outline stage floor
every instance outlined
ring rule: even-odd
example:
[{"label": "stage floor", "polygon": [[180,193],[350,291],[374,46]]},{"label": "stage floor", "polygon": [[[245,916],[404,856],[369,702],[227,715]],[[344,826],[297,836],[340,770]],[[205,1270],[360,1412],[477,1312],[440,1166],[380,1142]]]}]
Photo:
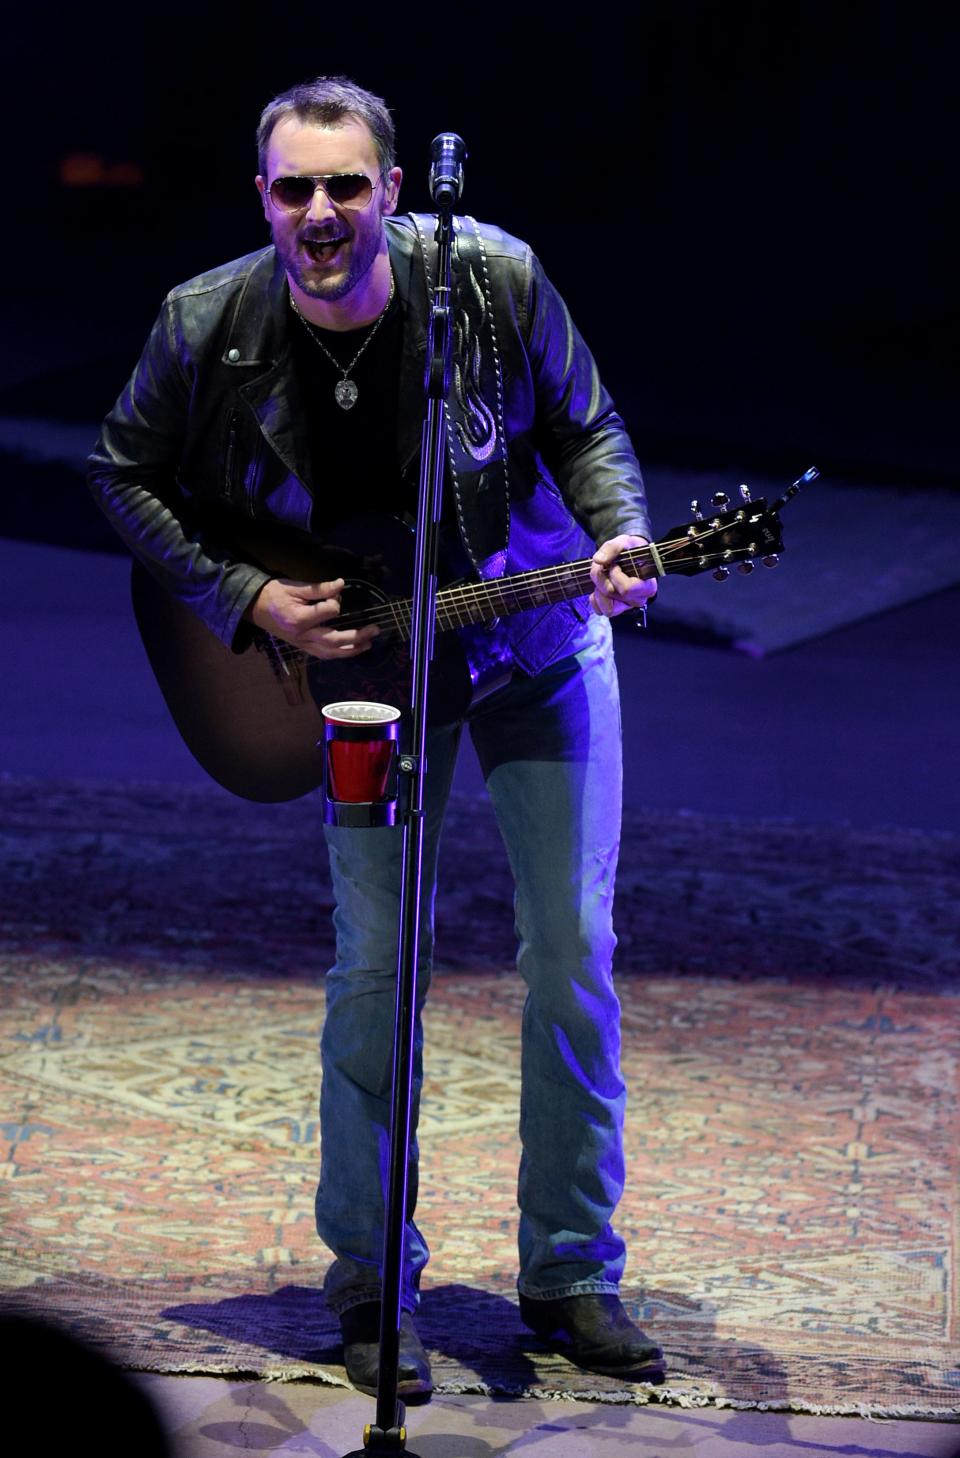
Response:
[{"label": "stage floor", "polygon": [[[740,1458],[760,1450],[765,1458],[958,1458],[960,1435],[943,1425],[905,1420],[868,1423],[858,1419],[749,1411],[626,1407],[564,1401],[507,1401],[470,1395],[434,1397],[428,1405],[407,1410],[408,1447],[422,1458],[520,1458],[667,1458],[677,1454],[708,1458]],[[199,1377],[162,1377],[145,1374],[138,1378],[164,1417],[178,1448],[178,1458],[220,1458],[239,1449],[250,1458],[279,1453],[306,1453],[321,1458],[335,1458],[360,1446],[364,1425],[375,1417],[374,1401],[352,1392],[303,1384],[270,1384]]]}]

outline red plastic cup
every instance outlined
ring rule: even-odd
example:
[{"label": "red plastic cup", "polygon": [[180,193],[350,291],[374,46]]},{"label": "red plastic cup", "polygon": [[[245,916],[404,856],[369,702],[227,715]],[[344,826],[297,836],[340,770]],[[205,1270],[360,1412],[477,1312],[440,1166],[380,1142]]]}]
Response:
[{"label": "red plastic cup", "polygon": [[385,801],[396,747],[400,711],[392,706],[364,701],[344,701],[323,706],[321,713],[325,721],[326,791],[328,800],[343,805],[367,804]]}]

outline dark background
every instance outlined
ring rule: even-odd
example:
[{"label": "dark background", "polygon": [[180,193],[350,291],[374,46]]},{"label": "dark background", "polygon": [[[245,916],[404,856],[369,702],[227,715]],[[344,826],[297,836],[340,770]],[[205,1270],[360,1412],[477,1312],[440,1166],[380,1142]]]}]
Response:
[{"label": "dark background", "polygon": [[[778,459],[941,479],[958,464],[953,426],[954,242],[945,225],[955,189],[956,26],[931,4],[680,4],[585,8],[570,20],[553,7],[463,5],[432,25],[435,8],[275,4],[257,9],[253,26],[238,6],[177,3],[135,14],[128,5],[20,10],[7,39],[13,67],[5,82],[16,144],[6,197],[12,208],[6,313],[18,353],[20,394],[4,397],[7,412],[30,402],[21,379],[49,373],[53,329],[67,365],[107,362],[70,379],[63,406],[78,418],[99,419],[117,392],[168,287],[267,241],[253,188],[255,123],[272,93],[313,74],[345,72],[385,96],[396,114],[406,207],[425,207],[428,143],[438,130],[459,129],[470,147],[465,208],[530,240],[566,297],[646,458]],[[62,186],[63,159],[91,156],[100,185]]]}]

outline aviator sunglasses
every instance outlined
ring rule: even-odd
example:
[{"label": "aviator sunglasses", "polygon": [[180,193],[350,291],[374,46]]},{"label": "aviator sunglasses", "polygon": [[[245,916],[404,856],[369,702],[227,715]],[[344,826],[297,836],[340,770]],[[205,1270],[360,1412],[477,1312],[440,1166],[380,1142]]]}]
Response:
[{"label": "aviator sunglasses", "polygon": [[270,199],[274,206],[283,211],[292,212],[308,208],[318,187],[322,187],[331,203],[339,207],[350,209],[360,209],[366,206],[372,197],[375,185],[364,173],[344,173],[340,174],[277,177],[273,180],[268,188]]}]

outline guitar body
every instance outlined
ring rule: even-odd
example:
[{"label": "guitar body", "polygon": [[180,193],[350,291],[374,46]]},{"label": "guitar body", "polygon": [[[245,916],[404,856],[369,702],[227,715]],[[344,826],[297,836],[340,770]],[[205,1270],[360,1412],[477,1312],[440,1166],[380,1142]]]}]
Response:
[{"label": "guitar body", "polygon": [[[255,630],[254,643],[238,654],[225,644],[188,608],[171,596],[136,562],[130,583],[136,621],[154,674],[183,740],[204,769],[220,784],[241,797],[262,802],[284,801],[310,793],[322,780],[323,705],[348,698],[384,702],[406,711],[411,706],[410,644],[396,631],[382,631],[368,653],[333,664],[287,650],[285,645]],[[299,534],[271,532],[254,523],[244,523],[248,541],[234,517],[212,539],[227,542],[246,560],[275,575],[308,582],[345,578],[341,615],[374,611],[381,605],[389,619],[390,604],[410,597],[414,562],[414,533],[398,520],[386,517],[361,518],[341,525],[321,543]],[[450,722],[463,716],[474,698],[508,680],[511,666],[501,631],[478,626],[436,634],[430,683],[429,722]]]}]

